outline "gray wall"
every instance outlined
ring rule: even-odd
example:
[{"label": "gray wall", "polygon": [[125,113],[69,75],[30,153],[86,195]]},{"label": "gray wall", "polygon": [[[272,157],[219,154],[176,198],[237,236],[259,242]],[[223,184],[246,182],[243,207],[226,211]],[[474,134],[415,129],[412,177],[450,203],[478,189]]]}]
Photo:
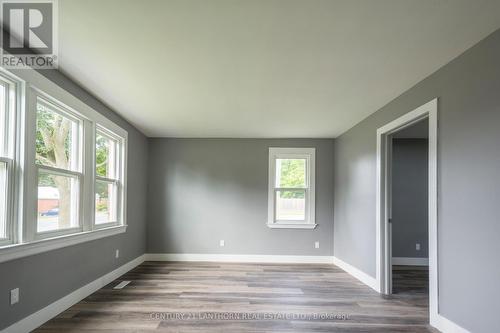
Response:
[{"label": "gray wall", "polygon": [[[277,140],[272,139],[149,139],[148,232],[148,253],[247,254],[291,255],[317,255],[324,256],[333,254],[333,140],[327,139],[310,140],[304,139]],[[317,229],[311,230],[269,229],[267,225],[268,147],[316,147],[316,217]],[[219,239],[225,239],[225,247],[219,247]],[[320,249],[314,249],[314,241],[320,241]]]},{"label": "gray wall", "polygon": [[[428,139],[408,139],[398,138],[393,140],[392,159],[392,257],[428,258]],[[416,250],[416,243],[420,244],[421,250]]]},{"label": "gray wall", "polygon": [[376,129],[436,97],[439,97],[438,170],[438,218],[439,310],[442,315],[472,332],[489,332],[500,331],[500,318],[497,311],[500,294],[500,266],[498,262],[500,227],[499,219],[500,195],[500,30],[496,32],[406,92],[335,140],[335,196],[334,255],[374,277],[375,273],[375,209],[376,163]]},{"label": "gray wall", "polygon": [[[128,227],[126,233],[39,254],[0,264],[0,329],[7,327],[77,289],[143,254],[145,250],[146,231],[145,224],[146,195],[147,145],[147,138],[112,111],[58,72],[52,72],[42,71],[44,75],[128,131],[128,186],[127,219]],[[20,287],[20,303],[10,307],[9,298],[9,290]],[[115,260],[115,249],[120,249],[120,258]]]}]

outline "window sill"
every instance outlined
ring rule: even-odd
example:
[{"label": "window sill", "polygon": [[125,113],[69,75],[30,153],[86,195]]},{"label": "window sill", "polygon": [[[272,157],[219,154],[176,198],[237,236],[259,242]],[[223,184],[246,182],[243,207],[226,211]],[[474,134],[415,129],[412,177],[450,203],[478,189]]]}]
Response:
[{"label": "window sill", "polygon": [[266,225],[270,228],[281,229],[312,229],[316,228],[317,224],[307,223],[306,225],[305,223],[301,224],[292,224],[274,223],[269,223]]},{"label": "window sill", "polygon": [[1,247],[0,248],[0,263],[28,256],[61,248],[98,239],[126,232],[127,225],[123,225],[121,226],[116,226],[74,234],[55,237],[27,243],[19,244],[13,244]]}]

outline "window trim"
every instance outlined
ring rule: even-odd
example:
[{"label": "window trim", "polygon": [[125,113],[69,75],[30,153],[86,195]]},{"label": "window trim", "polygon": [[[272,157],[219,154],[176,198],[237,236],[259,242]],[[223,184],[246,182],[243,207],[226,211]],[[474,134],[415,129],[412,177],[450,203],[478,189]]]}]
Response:
[{"label": "window trim", "polygon": [[12,223],[15,212],[14,205],[14,196],[15,190],[13,185],[15,179],[14,160],[8,157],[0,157],[0,163],[6,163],[6,186],[7,199],[5,203],[5,228],[6,238],[0,238],[0,246],[8,245],[12,243],[13,234],[13,230],[14,223]]},{"label": "window trim", "polygon": [[[6,237],[0,239],[0,247],[9,245],[17,242],[18,238],[17,227],[18,213],[17,204],[20,194],[19,185],[23,183],[20,174],[20,167],[22,159],[22,147],[24,142],[22,139],[23,129],[19,128],[22,123],[22,111],[21,113],[22,99],[21,97],[24,93],[24,86],[23,81],[16,76],[6,71],[2,70],[0,74],[2,81],[2,85],[8,88],[7,94],[5,127],[6,129],[2,150],[6,150],[5,156],[1,156],[2,161],[7,164],[7,178],[6,176],[7,199],[5,207],[5,225]],[[7,137],[13,137],[12,142],[9,144],[5,141]]]},{"label": "window trim", "polygon": [[[14,178],[12,199],[13,205],[12,222],[10,226],[11,234],[11,239],[9,243],[0,242],[0,263],[11,260],[47,251],[118,234],[126,232],[127,226],[126,216],[128,132],[100,113],[96,111],[84,102],[33,69],[12,69],[6,70],[0,67],[0,75],[14,81],[16,85],[16,113],[15,118],[17,123],[13,165],[14,171]],[[84,229],[75,233],[60,235],[54,234],[47,238],[40,240],[28,237],[29,233],[27,226],[34,224],[27,221],[36,217],[31,208],[36,207],[37,196],[32,195],[37,183],[35,160],[35,146],[29,144],[34,139],[35,131],[31,129],[32,124],[36,124],[36,115],[29,111],[33,98],[33,89],[49,100],[54,100],[66,107],[84,120],[83,124],[81,144],[83,151],[83,159],[80,163],[82,176],[93,180],[84,182],[81,194],[86,193],[94,193],[94,185],[95,173],[89,171],[95,169],[95,141],[87,139],[88,135],[95,136],[95,126],[102,126],[122,139],[121,154],[122,192],[120,212],[121,220],[119,225],[108,226],[92,229],[93,222],[88,216],[94,216],[88,213],[82,223]],[[81,211],[93,212],[94,195],[89,198],[84,198]],[[24,170],[22,176],[20,170]]]},{"label": "window trim", "polygon": [[[76,141],[72,139],[71,164],[68,169],[59,168],[36,163],[36,148],[30,151],[30,156],[26,159],[30,165],[25,168],[27,173],[34,172],[34,178],[37,184],[34,189],[38,190],[38,181],[40,172],[44,172],[51,175],[72,178],[77,180],[78,184],[78,191],[76,201],[76,217],[78,225],[70,228],[49,230],[40,232],[38,230],[38,203],[36,202],[33,208],[35,216],[34,219],[29,218],[25,220],[27,234],[25,235],[25,239],[35,241],[92,230],[85,225],[83,211],[83,207],[85,198],[84,187],[84,178],[85,170],[83,165],[84,153],[84,123],[89,120],[80,115],[77,111],[38,89],[30,89],[28,92],[28,98],[30,102],[26,110],[32,115],[29,119],[27,126],[32,132],[36,136],[37,110],[37,106],[40,101],[50,107],[52,111],[59,115],[68,119],[77,124]],[[34,135],[31,139],[26,141],[27,146],[33,143]]]},{"label": "window trim", "polygon": [[[125,164],[122,156],[126,156],[123,138],[113,132],[100,124],[96,124],[94,132],[94,144],[96,136],[99,134],[111,140],[115,141],[117,146],[114,153],[115,162],[114,171],[114,178],[105,177],[97,175],[95,162],[93,166],[95,175],[94,178],[94,188],[97,181],[115,184],[116,197],[116,211],[117,209],[116,221],[111,221],[104,223],[97,224],[95,214],[95,192],[94,190],[93,211],[93,228],[96,229],[104,228],[121,224],[121,221],[125,218],[123,213],[124,201],[124,169]],[[94,160],[96,155],[95,148],[95,143],[94,146]]]},{"label": "window trim", "polygon": [[33,241],[25,243],[11,244],[0,248],[0,263],[53,250],[86,242],[98,239],[115,235],[126,232],[127,226],[125,225],[120,225],[101,229],[81,232],[59,236],[55,236],[51,238]]},{"label": "window trim", "polygon": [[[268,181],[268,218],[267,225],[269,228],[304,229],[314,229],[317,225],[315,222],[315,148],[285,148],[269,147],[269,154]],[[306,178],[305,197],[305,220],[301,221],[285,220],[276,220],[276,191],[283,188],[276,187],[276,160],[282,158],[289,158],[306,159]]]}]

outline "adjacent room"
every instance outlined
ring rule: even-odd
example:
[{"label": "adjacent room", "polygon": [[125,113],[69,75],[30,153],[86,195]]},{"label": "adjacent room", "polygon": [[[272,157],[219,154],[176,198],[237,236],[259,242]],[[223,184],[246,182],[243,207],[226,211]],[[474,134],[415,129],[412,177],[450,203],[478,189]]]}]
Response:
[{"label": "adjacent room", "polygon": [[500,0],[0,0],[0,314],[0,333],[113,332],[218,333],[322,332],[369,333],[500,333],[498,309],[500,270],[498,261],[500,230]]}]

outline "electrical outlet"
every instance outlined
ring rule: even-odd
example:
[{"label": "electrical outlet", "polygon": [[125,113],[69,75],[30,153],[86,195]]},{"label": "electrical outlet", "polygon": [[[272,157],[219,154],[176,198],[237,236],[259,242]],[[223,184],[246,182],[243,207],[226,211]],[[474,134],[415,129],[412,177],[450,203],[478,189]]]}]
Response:
[{"label": "electrical outlet", "polygon": [[416,243],[416,250],[419,251],[420,251],[421,247],[420,243]]},{"label": "electrical outlet", "polygon": [[16,288],[10,291],[10,304],[13,305],[19,302],[19,288]]},{"label": "electrical outlet", "polygon": [[115,258],[118,259],[120,254],[119,251],[119,249],[116,249],[115,254]]},{"label": "electrical outlet", "polygon": [[220,247],[224,247],[225,245],[225,241],[224,240],[220,240],[219,245],[220,243]]},{"label": "electrical outlet", "polygon": [[316,241],[315,244],[315,248],[318,249],[320,248],[320,244],[319,241]]}]

